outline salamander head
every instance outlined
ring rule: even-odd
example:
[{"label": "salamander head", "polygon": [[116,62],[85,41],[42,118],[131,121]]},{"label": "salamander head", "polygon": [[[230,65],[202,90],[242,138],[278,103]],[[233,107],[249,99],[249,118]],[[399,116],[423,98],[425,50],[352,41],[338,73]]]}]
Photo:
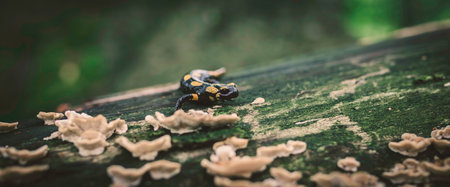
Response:
[{"label": "salamander head", "polygon": [[219,99],[222,100],[231,100],[233,98],[237,97],[239,94],[239,92],[235,84],[234,83],[230,83],[226,85],[221,87],[220,90],[219,95],[220,95]]}]

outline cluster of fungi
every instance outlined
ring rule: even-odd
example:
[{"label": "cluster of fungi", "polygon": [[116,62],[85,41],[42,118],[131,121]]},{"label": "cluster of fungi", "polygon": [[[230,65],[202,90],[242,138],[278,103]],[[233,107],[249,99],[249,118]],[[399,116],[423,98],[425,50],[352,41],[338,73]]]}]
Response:
[{"label": "cluster of fungi", "polygon": [[[109,122],[103,115],[91,116],[87,114],[73,111],[66,111],[65,113],[41,112],[36,116],[43,120],[45,125],[54,125],[59,129],[43,140],[58,139],[72,143],[78,150],[78,154],[83,157],[93,157],[103,154],[106,146],[119,145],[133,156],[146,163],[138,168],[126,168],[121,165],[110,165],[105,171],[112,180],[111,186],[135,186],[139,185],[144,174],[148,172],[153,180],[168,179],[180,173],[182,165],[176,162],[165,160],[155,160],[160,151],[166,151],[172,148],[171,136],[167,134],[153,140],[134,140],[122,135],[128,132],[128,126],[126,122],[119,118]],[[248,180],[253,173],[265,171],[277,158],[299,155],[305,152],[308,146],[304,141],[290,140],[280,144],[257,147],[255,156],[237,154],[238,149],[246,149],[250,140],[233,136],[213,145],[209,159],[204,158],[200,163],[207,173],[214,176],[214,184],[218,186],[229,187],[239,186],[244,187],[295,187],[304,186],[297,183],[303,176],[300,171],[289,171],[282,167],[270,167],[269,172],[272,177],[258,182]],[[156,131],[162,128],[166,129],[171,133],[180,135],[198,131],[205,127],[210,128],[223,127],[234,123],[242,119],[236,114],[228,114],[214,115],[214,110],[210,109],[206,112],[199,110],[178,110],[172,115],[167,117],[159,112],[145,117],[145,122]],[[7,182],[20,183],[36,179],[49,169],[49,164],[33,165],[26,165],[38,161],[47,156],[49,150],[46,144],[34,150],[18,149],[11,147],[0,147],[0,156],[17,161],[20,164],[0,169],[0,182]],[[412,158],[408,158],[381,175],[395,184],[399,185],[422,184],[427,184],[430,176],[446,177],[450,176],[450,158],[443,158],[435,157],[434,162],[419,161]],[[376,187],[386,186],[377,177],[364,171],[357,171],[362,163],[350,156],[338,160],[336,166],[342,171],[334,171],[327,174],[319,172],[311,176],[310,180],[322,187],[335,186]],[[194,71],[184,77],[181,82],[186,87],[187,91],[202,90],[201,92],[186,95],[181,98],[177,104],[177,110],[186,101],[195,101],[212,102],[227,98],[237,86],[233,84],[224,85],[213,82],[197,82],[207,78],[219,78],[224,72],[224,68],[214,71]],[[431,134],[431,138],[425,138],[409,133],[403,133],[401,141],[388,143],[389,149],[406,157],[415,157],[432,145],[441,155],[448,155],[450,151],[450,126],[440,129],[435,129]],[[0,133],[7,133],[18,129],[19,123],[0,123]],[[256,98],[250,105],[262,106],[265,102],[264,98]],[[333,92],[335,98],[350,91]],[[201,97],[210,94],[209,99]]]},{"label": "cluster of fungi", "polygon": [[[148,172],[153,180],[168,179],[178,174],[181,170],[181,164],[166,160],[160,160],[154,161],[160,151],[166,151],[172,147],[171,136],[165,135],[150,141],[144,139],[134,143],[124,136],[113,137],[113,141],[108,142],[108,139],[114,134],[125,134],[128,130],[128,126],[125,121],[119,118],[110,122],[102,115],[93,116],[83,113],[78,113],[74,111],[66,111],[65,113],[45,112],[39,112],[37,117],[43,120],[45,125],[54,125],[59,129],[44,139],[45,141],[55,139],[70,142],[78,149],[78,154],[82,157],[93,157],[98,156],[104,153],[106,147],[116,143],[131,153],[133,157],[137,157],[141,160],[148,161],[153,161],[144,164],[139,168],[125,168],[120,165],[112,165],[107,168],[107,174],[111,177],[113,182],[110,186],[135,186],[139,184],[143,175]],[[168,129],[173,133],[183,134],[197,131],[204,127],[219,127],[233,123],[241,119],[235,114],[214,116],[211,112],[209,113],[198,110],[191,110],[186,113],[180,110],[171,116],[167,117],[156,111],[156,119],[151,116],[146,116],[146,120],[156,131],[160,127]],[[12,166],[0,169],[0,182],[5,182],[19,184],[37,179],[45,173],[50,168],[48,164],[43,165],[21,166]],[[28,149],[19,150],[10,146],[0,147],[0,156],[17,161],[20,165],[25,165],[30,162],[37,162],[46,156],[49,150],[47,145],[45,145],[35,150],[26,150]],[[13,131],[18,129],[18,122],[14,123],[0,123],[0,132],[5,133]]]}]

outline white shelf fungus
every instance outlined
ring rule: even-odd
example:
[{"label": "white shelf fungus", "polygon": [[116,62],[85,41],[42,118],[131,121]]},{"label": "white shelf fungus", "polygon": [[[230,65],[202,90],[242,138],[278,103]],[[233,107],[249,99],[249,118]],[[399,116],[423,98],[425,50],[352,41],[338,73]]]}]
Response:
[{"label": "white shelf fungus", "polygon": [[391,150],[398,153],[403,155],[408,156],[414,157],[418,155],[418,153],[425,151],[427,148],[431,143],[430,139],[425,138],[416,136],[415,134],[408,133],[404,133],[402,136],[403,141],[397,142],[390,142],[388,145]]},{"label": "white shelf fungus", "polygon": [[234,137],[230,137],[223,141],[218,142],[213,145],[214,154],[211,155],[210,160],[204,159],[201,162],[201,166],[207,169],[208,173],[215,175],[214,182],[216,186],[231,187],[237,186],[242,187],[299,187],[299,185],[295,182],[303,176],[300,172],[290,172],[282,168],[271,168],[270,172],[274,178],[267,179],[262,182],[254,182],[247,180],[232,180],[225,177],[236,177],[251,178],[252,173],[262,171],[278,156],[287,156],[291,154],[300,154],[306,150],[306,143],[299,141],[288,141],[288,143],[275,146],[262,147],[258,148],[256,157],[251,157],[247,156],[241,157],[237,157],[235,152],[237,149],[246,148],[248,143],[248,139],[242,139]]},{"label": "white shelf fungus", "polygon": [[19,122],[10,123],[0,122],[0,133],[5,133],[10,132],[17,129],[18,123]]},{"label": "white shelf fungus", "polygon": [[434,163],[423,161],[425,162],[421,162],[421,164],[425,169],[433,174],[443,176],[450,176],[450,157],[443,160],[441,160],[437,159]]},{"label": "white shelf fungus", "polygon": [[267,157],[251,157],[246,156],[242,157],[234,157],[233,159],[226,161],[215,162],[211,162],[204,158],[201,162],[201,166],[207,169],[207,172],[211,174],[225,176],[237,176],[247,178],[249,178],[253,172],[263,171],[267,167],[265,166],[272,162],[272,159]]},{"label": "white shelf fungus", "polygon": [[265,99],[261,97],[257,97],[251,104],[254,105],[263,104],[265,101]]},{"label": "white shelf fungus", "polygon": [[42,112],[42,111],[37,114],[37,118],[44,120],[44,124],[47,125],[54,125],[56,120],[60,119],[64,117],[64,114],[60,113],[50,112]]},{"label": "white shelf fungus", "polygon": [[210,156],[210,160],[214,162],[225,161],[227,161],[233,159],[236,155],[236,150],[246,148],[248,144],[248,139],[242,139],[234,136],[228,138],[223,141],[217,142],[213,145],[213,150],[216,152]]},{"label": "white shelf fungus", "polygon": [[268,157],[272,159],[274,159],[277,157],[286,157],[290,155],[293,149],[289,147],[285,144],[278,144],[280,145],[272,146],[264,146],[257,148],[257,156],[262,157]]},{"label": "white shelf fungus", "polygon": [[431,137],[437,139],[441,139],[445,138],[446,139],[450,139],[450,126],[446,126],[445,128],[434,130],[431,132]]},{"label": "white shelf fungus", "polygon": [[160,161],[151,162],[146,164],[139,168],[125,168],[119,165],[113,165],[108,167],[107,170],[108,175],[112,178],[113,182],[112,186],[135,186],[139,185],[143,175],[147,172],[149,172],[151,177],[156,180],[163,179],[167,179],[179,173],[181,169],[181,164],[164,160],[158,160]]},{"label": "white shelf fungus", "polygon": [[342,186],[356,186],[356,183],[352,181],[350,175],[348,175],[344,173],[337,172],[333,172],[329,174],[319,173],[314,174],[316,175],[311,176],[310,180],[316,183],[318,187],[323,187]]},{"label": "white shelf fungus", "polygon": [[294,172],[290,172],[286,170],[283,168],[272,168],[271,167],[270,172],[273,178],[271,178],[267,179],[262,182],[252,182],[248,180],[232,180],[228,178],[216,176],[214,179],[215,186],[230,187],[301,187],[304,185],[298,185],[296,181],[303,177],[301,173],[296,171]]},{"label": "white shelf fungus", "polygon": [[149,123],[152,127],[153,125],[153,130],[156,131],[158,130],[161,125],[162,127],[162,124],[156,119],[152,116],[151,115],[147,115],[146,117],[145,115],[145,121]]},{"label": "white shelf fungus", "polygon": [[107,172],[110,177],[112,179],[115,186],[138,186],[141,181],[142,177],[147,171],[145,167],[137,168],[138,169],[132,168],[125,168],[119,165],[112,165],[107,168]]},{"label": "white shelf fungus", "polygon": [[49,169],[49,165],[38,165],[34,166],[29,166],[25,167],[19,166],[13,166],[1,169],[0,170],[0,181],[6,181],[16,183],[22,183],[37,179],[38,178],[46,171]]},{"label": "white shelf fungus", "polygon": [[450,153],[450,126],[447,126],[447,127],[440,129],[431,131],[431,141],[435,149],[442,154],[447,155]]},{"label": "white shelf fungus", "polygon": [[210,160],[213,162],[228,161],[236,157],[236,153],[234,148],[231,146],[227,145],[223,145],[215,149],[215,153],[210,156]]},{"label": "white shelf fungus", "polygon": [[25,165],[27,162],[45,157],[48,151],[48,147],[49,146],[45,145],[35,150],[30,151],[25,149],[19,150],[13,147],[0,147],[0,153],[3,157],[8,158],[10,158],[14,160],[18,160],[20,164]]},{"label": "white shelf fungus", "polygon": [[214,182],[216,186],[225,187],[273,187],[273,185],[267,184],[269,183],[259,182],[252,182],[248,180],[232,180],[228,178],[224,177],[215,176],[214,178]]},{"label": "white shelf fungus", "polygon": [[301,141],[299,141],[289,140],[286,145],[291,148],[292,148],[292,150],[291,154],[295,154],[293,155],[304,153],[302,152],[306,151],[307,145],[305,142]]},{"label": "white shelf fungus", "polygon": [[82,156],[98,155],[102,153],[107,145],[108,145],[105,138],[104,137],[100,132],[92,130],[87,130],[81,134],[80,138],[75,139],[74,141],[74,145],[79,149],[79,154]]},{"label": "white shelf fungus", "polygon": [[385,177],[392,181],[391,182],[395,184],[408,183],[421,183],[425,181],[429,175],[429,172],[424,169],[417,160],[409,158],[410,159],[405,159],[402,164],[399,163],[395,165],[396,166],[389,171],[382,174]]},{"label": "white shelf fungus", "polygon": [[58,127],[58,131],[53,133],[50,137],[44,138],[44,140],[55,138],[59,138],[65,141],[72,142],[79,150],[80,156],[99,155],[104,151],[104,147],[107,145],[106,140],[108,138],[114,133],[118,134],[122,134],[127,131],[128,127],[124,120],[117,119],[108,123],[106,119],[103,115],[99,115],[95,117],[90,116],[84,113],[80,114],[73,111],[66,111],[65,114],[67,119],[63,120],[59,120],[55,121],[55,125]]},{"label": "white shelf fungus", "polygon": [[283,168],[270,168],[270,173],[274,179],[268,179],[264,180],[264,183],[269,184],[272,186],[281,187],[299,187],[303,185],[297,185],[297,181],[302,178],[302,173],[297,171],[291,172],[290,172]]},{"label": "white shelf fungus", "polygon": [[122,134],[126,132],[127,126],[124,120],[117,119],[109,123],[108,124],[106,119],[103,115],[99,115],[95,117],[92,117],[86,114],[79,114],[72,111],[68,111],[65,113],[68,119],[64,120],[58,120],[54,123],[58,126],[58,131],[62,140],[73,142],[75,140],[79,138],[84,131],[91,130],[99,132],[105,137],[105,139],[110,137],[114,133],[118,134]]},{"label": "white shelf fungus", "polygon": [[168,179],[179,173],[181,170],[181,164],[178,163],[165,160],[157,160],[159,161],[152,162],[147,164],[148,170],[152,179],[158,180],[161,179]]},{"label": "white shelf fungus", "polygon": [[223,141],[217,142],[213,145],[213,150],[215,150],[219,147],[222,146],[227,145],[231,146],[234,150],[241,149],[243,149],[247,147],[248,143],[248,139],[236,138],[238,137],[232,136],[234,137],[230,137]]},{"label": "white shelf fungus", "polygon": [[360,166],[360,162],[358,161],[353,157],[347,157],[343,159],[339,159],[337,163],[337,166],[345,171],[347,171],[356,172],[359,166]]},{"label": "white shelf fungus", "polygon": [[272,158],[273,159],[277,157],[286,157],[292,154],[299,154],[303,153],[306,149],[307,145],[305,142],[299,141],[294,141],[290,140],[285,144],[279,144],[275,146],[263,146],[258,148],[257,151],[257,156],[266,157]]},{"label": "white shelf fungus", "polygon": [[87,118],[91,118],[93,117],[85,113],[78,113],[74,111],[69,111],[71,110],[67,111],[64,113],[67,118],[67,119],[80,118],[89,119]]},{"label": "white shelf fungus", "polygon": [[209,127],[219,127],[236,122],[241,119],[235,114],[227,115],[222,115],[214,116],[211,114],[204,112],[200,110],[189,110],[187,113],[182,110],[178,110],[171,116],[167,117],[163,114],[155,111],[155,117],[149,115],[145,117],[145,120],[153,126],[155,130],[161,127],[170,130],[171,133],[181,134],[188,133],[196,131],[200,129],[204,126]]},{"label": "white shelf fungus", "polygon": [[171,139],[170,135],[165,135],[161,137],[152,141],[143,140],[136,143],[134,143],[130,142],[127,138],[122,136],[116,139],[116,143],[117,143],[132,153],[133,157],[139,157],[140,160],[154,160],[160,150],[161,151],[167,150],[172,147],[171,143]]},{"label": "white shelf fungus", "polygon": [[338,172],[332,172],[329,174],[317,173],[311,177],[311,181],[315,182],[319,187],[326,187],[341,186],[364,187],[383,187],[384,185],[383,183],[379,182],[377,177],[365,172],[358,172],[351,174],[342,173]]},{"label": "white shelf fungus", "polygon": [[352,182],[353,180],[358,186],[365,187],[383,187],[385,186],[384,183],[378,181],[378,177],[377,177],[366,172],[357,172],[351,175]]},{"label": "white shelf fungus", "polygon": [[450,141],[445,139],[439,139],[441,140],[432,138],[430,139],[432,143],[434,148],[439,152],[442,154],[449,154],[450,152]]}]

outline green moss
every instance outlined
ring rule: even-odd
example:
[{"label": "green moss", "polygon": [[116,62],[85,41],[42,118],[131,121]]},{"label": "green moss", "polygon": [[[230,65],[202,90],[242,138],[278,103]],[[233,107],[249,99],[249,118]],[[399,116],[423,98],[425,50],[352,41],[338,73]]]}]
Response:
[{"label": "green moss", "polygon": [[[215,115],[237,113],[241,117],[241,121],[222,128],[204,128],[196,132],[179,135],[171,134],[173,147],[167,151],[160,152],[156,159],[174,159],[174,153],[211,149],[212,144],[231,136],[236,136],[250,139],[254,136],[297,127],[307,127],[316,121],[297,125],[296,122],[345,115],[368,136],[367,149],[360,147],[362,137],[347,129],[346,125],[337,123],[327,130],[314,134],[308,134],[290,139],[305,141],[309,145],[306,153],[276,159],[269,167],[283,167],[291,171],[296,170],[303,172],[304,176],[300,183],[312,185],[309,177],[320,171],[326,173],[338,170],[336,163],[339,158],[352,156],[361,162],[360,170],[369,172],[381,178],[381,173],[407,158],[391,151],[387,148],[388,141],[399,141],[402,133],[409,132],[428,138],[432,129],[450,125],[449,115],[450,109],[450,89],[444,86],[445,81],[450,72],[448,48],[449,44],[435,37],[417,37],[383,43],[348,51],[343,51],[305,60],[294,58],[287,64],[251,70],[227,78],[225,82],[235,82],[246,89],[241,91],[238,98],[218,104],[223,107],[215,109]],[[48,136],[56,127],[44,126],[41,121],[26,121],[19,131],[0,136],[1,145],[12,145],[24,148],[34,148],[47,143],[51,149],[49,155],[38,163],[52,163],[53,180],[46,176],[53,186],[61,186],[63,179],[73,179],[93,180],[90,184],[105,186],[110,182],[105,172],[107,165],[118,164],[128,167],[138,167],[145,163],[131,156],[129,152],[124,150],[110,162],[105,164],[94,164],[88,161],[81,162],[75,157],[64,158],[51,151],[61,147],[75,154],[77,150],[72,144],[58,140],[42,142],[42,138]],[[182,94],[179,90],[160,94],[129,99],[93,107],[84,111],[91,115],[104,114],[109,121],[119,117],[128,121],[141,121],[148,115],[153,115],[157,110],[167,116],[172,114],[175,102]],[[199,164],[200,160],[210,155],[200,155],[189,159],[183,164],[182,172],[170,180],[154,181],[145,176],[142,185],[171,186],[175,184],[183,186],[213,186],[213,178]],[[125,133],[124,136],[134,141],[155,139],[170,132],[164,129],[154,131],[147,126],[131,126],[132,133]],[[274,139],[251,140],[247,149],[239,150],[238,155],[255,155],[257,147],[285,143],[288,139],[274,137]],[[361,82],[355,89],[355,93],[347,93],[343,96],[335,98],[330,97],[330,92],[345,88],[341,81],[359,78]],[[434,156],[446,157],[431,147],[426,151],[419,154],[417,160],[433,160]],[[260,181],[270,177],[269,170],[253,174],[252,181]],[[263,97],[270,105],[254,106],[249,104],[257,97]],[[182,108],[204,110],[208,107],[189,102]],[[366,76],[378,71],[382,68],[390,69],[388,73],[382,75]],[[260,125],[243,123],[244,117],[256,120]],[[8,165],[12,162],[1,158],[0,165]],[[432,184],[437,184],[436,179],[430,178]],[[43,181],[38,181],[36,185],[44,185]]]}]

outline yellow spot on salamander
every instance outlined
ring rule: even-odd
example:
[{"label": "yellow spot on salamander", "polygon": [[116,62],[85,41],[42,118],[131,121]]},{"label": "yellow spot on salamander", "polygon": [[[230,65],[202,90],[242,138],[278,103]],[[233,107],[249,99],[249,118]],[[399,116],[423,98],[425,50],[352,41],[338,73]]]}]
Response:
[{"label": "yellow spot on salamander", "polygon": [[236,86],[235,83],[229,83],[226,85],[232,86]]},{"label": "yellow spot on salamander", "polygon": [[211,101],[215,101],[215,98],[211,96],[209,96],[209,98]]},{"label": "yellow spot on salamander", "polygon": [[220,93],[217,93],[216,96],[216,98],[220,98]]},{"label": "yellow spot on salamander", "polygon": [[192,76],[196,77],[200,77],[201,75],[201,74],[197,72],[192,74],[194,75]]},{"label": "yellow spot on salamander", "polygon": [[190,79],[192,77],[188,74],[184,76],[184,81],[186,81]]},{"label": "yellow spot on salamander", "polygon": [[195,86],[200,86],[203,84],[197,81],[194,81],[190,83],[192,84],[190,85]]},{"label": "yellow spot on salamander", "polygon": [[212,86],[210,86],[206,88],[206,91],[210,93],[215,94],[218,92],[218,89]]},{"label": "yellow spot on salamander", "polygon": [[198,95],[196,94],[192,94],[192,98],[193,96],[192,101],[198,101]]}]

